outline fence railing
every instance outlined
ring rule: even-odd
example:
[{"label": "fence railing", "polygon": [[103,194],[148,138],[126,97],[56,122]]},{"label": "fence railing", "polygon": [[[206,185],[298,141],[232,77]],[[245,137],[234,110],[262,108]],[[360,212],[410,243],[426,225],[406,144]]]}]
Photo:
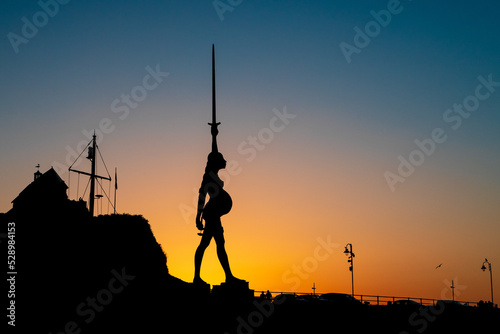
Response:
[{"label": "fence railing", "polygon": [[[411,300],[426,306],[435,306],[440,299],[426,298],[417,297],[399,296],[366,295],[364,294],[355,294],[354,297],[364,304],[375,305],[388,305],[392,304],[396,301],[401,300]],[[314,293],[298,292],[276,291],[268,291],[274,297],[280,294],[289,294],[299,296],[310,296]],[[461,304],[467,306],[477,306],[478,302],[455,300]],[[260,297],[262,293],[265,296],[268,290],[254,290],[254,297]],[[320,296],[323,292],[316,292],[315,295]]]}]

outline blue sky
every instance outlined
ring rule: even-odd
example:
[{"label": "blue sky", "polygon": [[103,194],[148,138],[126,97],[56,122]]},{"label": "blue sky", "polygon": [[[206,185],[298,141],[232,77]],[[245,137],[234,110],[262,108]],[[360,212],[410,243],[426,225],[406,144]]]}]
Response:
[{"label": "blue sky", "polygon": [[[87,140],[83,132],[98,128],[102,119],[109,119],[114,129],[103,137],[102,146],[109,166],[118,166],[123,184],[131,189],[154,187],[159,184],[182,198],[191,198],[191,188],[197,187],[209,144],[207,123],[210,119],[210,55],[212,43],[216,45],[218,111],[221,122],[221,147],[229,156],[240,157],[237,145],[269,125],[274,108],[298,115],[286,130],[278,134],[255,161],[245,167],[249,174],[274,176],[275,187],[286,189],[290,181],[281,176],[283,170],[307,180],[303,185],[312,194],[323,188],[348,192],[356,202],[356,193],[376,195],[389,203],[397,196],[409,196],[405,205],[440,192],[433,188],[439,180],[451,186],[450,193],[437,195],[435,201],[445,201],[450,209],[455,198],[449,194],[473,191],[475,201],[487,196],[488,221],[485,236],[500,216],[494,197],[499,195],[500,143],[500,86],[454,131],[443,120],[444,112],[475,92],[479,76],[500,82],[499,2],[491,1],[390,1],[270,1],[244,0],[220,19],[212,1],[82,1],[72,0],[58,9],[26,44],[19,44],[17,54],[7,34],[22,35],[24,16],[30,22],[42,9],[36,1],[2,1],[0,5],[0,170],[2,177],[0,211],[8,211],[11,201],[31,179],[38,162],[43,172],[57,161],[64,165],[69,147],[75,151],[79,142]],[[384,177],[386,171],[397,172],[399,155],[407,158],[416,147],[413,140],[429,138],[434,128],[443,128],[449,137],[395,192],[391,192]],[[399,11],[349,63],[339,47],[342,42],[354,45],[355,27],[362,29],[375,18],[370,13],[388,9],[388,5],[398,7]],[[157,68],[169,74],[122,121],[111,108],[112,102],[141,85],[150,68]],[[182,174],[188,194],[183,196],[184,187],[157,180]],[[130,198],[127,211],[148,214],[148,207],[136,207]]]}]

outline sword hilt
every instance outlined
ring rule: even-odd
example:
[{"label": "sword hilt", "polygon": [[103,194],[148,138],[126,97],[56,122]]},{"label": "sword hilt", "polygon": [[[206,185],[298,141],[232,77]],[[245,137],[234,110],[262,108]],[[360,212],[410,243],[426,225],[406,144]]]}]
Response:
[{"label": "sword hilt", "polygon": [[215,123],[209,123],[207,124],[211,126],[211,133],[213,137],[217,136],[218,135],[218,131],[217,127],[222,123],[218,122],[217,123],[213,124]]}]

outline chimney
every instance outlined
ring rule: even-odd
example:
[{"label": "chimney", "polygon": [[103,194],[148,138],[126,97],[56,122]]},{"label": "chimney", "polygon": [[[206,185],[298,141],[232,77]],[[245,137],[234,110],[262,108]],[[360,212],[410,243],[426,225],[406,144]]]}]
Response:
[{"label": "chimney", "polygon": [[34,181],[35,181],[43,174],[39,171],[40,165],[41,164],[37,164],[35,167],[37,168],[37,170],[34,174]]}]

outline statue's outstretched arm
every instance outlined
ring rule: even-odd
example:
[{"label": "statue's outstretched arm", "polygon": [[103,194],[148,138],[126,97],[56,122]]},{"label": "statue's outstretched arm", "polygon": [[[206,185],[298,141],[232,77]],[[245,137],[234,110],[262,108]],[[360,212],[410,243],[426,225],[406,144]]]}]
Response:
[{"label": "statue's outstretched arm", "polygon": [[217,137],[216,139],[218,132],[217,125],[211,127],[212,141],[212,151],[213,153],[217,153],[218,152],[217,141]]}]

